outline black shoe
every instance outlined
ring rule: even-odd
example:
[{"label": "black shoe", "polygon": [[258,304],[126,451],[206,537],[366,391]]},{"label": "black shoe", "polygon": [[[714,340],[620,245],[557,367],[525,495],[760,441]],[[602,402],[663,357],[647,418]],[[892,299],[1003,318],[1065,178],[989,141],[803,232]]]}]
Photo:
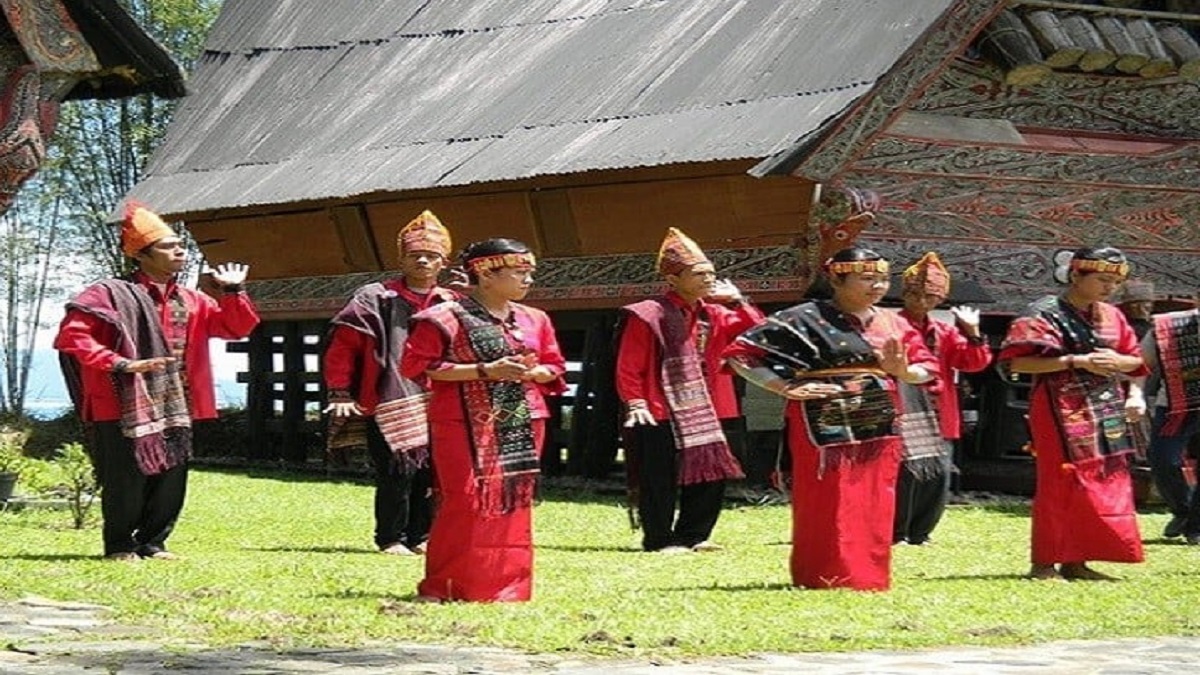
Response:
[{"label": "black shoe", "polygon": [[1185,543],[1188,545],[1200,545],[1200,534],[1189,534],[1185,536]]},{"label": "black shoe", "polygon": [[1175,538],[1183,535],[1187,520],[1185,516],[1173,515],[1163,530],[1163,538]]}]

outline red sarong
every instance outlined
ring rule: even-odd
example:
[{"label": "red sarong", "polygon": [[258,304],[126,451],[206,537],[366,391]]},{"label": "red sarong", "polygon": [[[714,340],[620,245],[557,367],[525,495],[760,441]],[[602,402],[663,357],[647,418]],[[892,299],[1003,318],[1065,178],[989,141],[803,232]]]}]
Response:
[{"label": "red sarong", "polygon": [[793,522],[790,566],[793,585],[814,589],[849,588],[860,590],[886,590],[890,588],[890,569],[896,484],[902,456],[902,443],[899,436],[886,436],[843,446],[858,446],[827,453],[823,467],[820,449],[812,443],[796,405],[788,406],[789,445],[793,464],[792,510]]},{"label": "red sarong", "polygon": [[[531,598],[533,565],[532,510],[531,505],[517,505],[508,513],[490,516],[481,513],[476,495],[477,485],[467,427],[459,420],[435,420],[430,425],[432,442],[437,508],[430,535],[425,562],[425,577],[418,586],[419,594],[447,600],[482,602],[508,602],[527,601]],[[535,418],[532,423],[539,456],[544,443],[545,421]]]},{"label": "red sarong", "polygon": [[1072,462],[1063,462],[1064,453],[1045,387],[1036,389],[1031,404],[1029,419],[1032,435],[1036,440],[1036,487],[1032,512],[1032,563],[1042,565],[1096,561],[1137,563],[1145,559],[1137,523],[1130,469],[1131,453],[1112,456],[1100,456]]}]

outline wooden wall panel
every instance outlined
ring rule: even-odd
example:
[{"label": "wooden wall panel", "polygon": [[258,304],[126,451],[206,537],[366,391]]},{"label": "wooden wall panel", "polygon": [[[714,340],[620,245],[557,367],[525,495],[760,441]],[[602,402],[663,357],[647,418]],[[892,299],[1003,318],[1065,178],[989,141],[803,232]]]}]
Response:
[{"label": "wooden wall panel", "polygon": [[347,205],[330,208],[330,216],[343,247],[343,259],[349,272],[358,272],[379,271],[384,269],[377,245],[370,227],[365,209],[360,205]]},{"label": "wooden wall panel", "polygon": [[677,226],[703,246],[737,248],[786,243],[803,232],[812,184],[793,178],[757,179],[741,175],[570,188],[570,203],[585,256],[657,250],[667,227]]},{"label": "wooden wall panel", "polygon": [[468,243],[493,237],[509,237],[523,241],[539,252],[540,246],[527,203],[525,192],[440,197],[418,200],[404,200],[366,205],[366,210],[385,268],[395,268],[397,251],[395,244],[397,234],[402,227],[425,209],[432,210],[451,232],[456,252]]},{"label": "wooden wall panel", "polygon": [[327,210],[315,211],[188,223],[189,229],[198,242],[202,242],[201,249],[211,264],[232,261],[244,262],[251,266],[251,279],[267,279],[342,274],[347,272],[343,247]]},{"label": "wooden wall panel", "polygon": [[718,175],[687,175],[683,171],[646,173],[647,180],[612,181],[612,176],[591,174],[575,176],[574,185],[557,177],[557,187],[542,189],[530,184],[506,186],[509,191],[471,194],[445,193],[420,199],[406,198],[367,204],[329,204],[282,214],[191,221],[187,223],[211,261],[242,260],[254,266],[254,279],[313,277],[396,268],[396,232],[424,209],[431,209],[450,228],[456,250],[473,241],[499,236],[521,239],[545,258],[655,252],[667,227],[678,226],[707,248],[748,248],[796,243],[806,221],[811,183],[790,177],[756,179],[739,172],[738,167],[721,167]]},{"label": "wooden wall panel", "polygon": [[571,209],[569,189],[533,190],[528,193],[531,214],[534,216],[535,226],[540,237],[542,255],[550,257],[560,257],[581,255],[583,248]]}]

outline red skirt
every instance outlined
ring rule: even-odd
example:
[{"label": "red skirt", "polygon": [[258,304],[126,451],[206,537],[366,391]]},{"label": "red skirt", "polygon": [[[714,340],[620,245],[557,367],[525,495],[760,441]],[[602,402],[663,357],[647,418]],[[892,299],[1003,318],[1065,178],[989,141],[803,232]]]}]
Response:
[{"label": "red skirt", "polygon": [[831,456],[822,471],[819,449],[811,443],[801,421],[795,416],[789,419],[789,444],[793,463],[791,576],[794,585],[812,589],[847,588],[859,590],[885,590],[889,588],[896,483],[901,462],[902,449],[899,437],[889,436],[860,443],[855,454],[869,459]]},{"label": "red skirt", "polygon": [[[419,594],[446,600],[482,602],[504,602],[527,601],[531,598],[533,563],[532,528],[532,507],[519,507],[505,515],[484,517],[477,509],[475,497],[475,483],[466,424],[460,420],[448,421],[431,421],[431,436],[437,505],[429,539],[425,562],[425,577],[418,585]],[[544,440],[545,420],[535,419],[533,425],[539,455]]]},{"label": "red skirt", "polygon": [[1072,464],[1065,463],[1059,433],[1043,391],[1038,391],[1031,403],[1030,422],[1036,457],[1036,484],[1032,510],[1032,563],[1042,565],[1096,561],[1121,562],[1143,562],[1144,552],[1136,517],[1129,455],[1093,459]]}]

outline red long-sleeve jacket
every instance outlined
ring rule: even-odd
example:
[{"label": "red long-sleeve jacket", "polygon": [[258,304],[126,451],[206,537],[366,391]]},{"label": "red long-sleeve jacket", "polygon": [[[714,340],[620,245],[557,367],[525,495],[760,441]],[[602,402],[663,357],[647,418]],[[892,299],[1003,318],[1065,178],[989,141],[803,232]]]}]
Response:
[{"label": "red long-sleeve jacket", "polygon": [[[615,385],[620,399],[624,402],[640,399],[647,402],[649,412],[657,420],[662,421],[670,418],[663,387],[661,371],[661,355],[656,338],[644,321],[631,314],[625,320],[618,344]],[[732,309],[715,303],[703,302],[710,324],[710,333],[702,357],[705,365],[706,381],[717,417],[723,419],[738,417],[739,409],[732,375],[722,367],[722,352],[743,331],[764,320],[764,314],[756,307],[748,303],[743,303]],[[683,309],[691,337],[695,339],[698,326],[696,306],[689,306],[675,291],[668,291],[666,297]]]},{"label": "red long-sleeve jacket", "polygon": [[[213,376],[209,348],[209,338],[240,339],[247,337],[261,320],[252,301],[244,292],[227,293],[219,300],[200,292],[178,286],[173,281],[167,284],[163,293],[144,274],[136,273],[134,279],[145,286],[154,300],[169,344],[174,339],[172,323],[169,319],[170,306],[164,300],[177,292],[187,307],[186,344],[183,358],[188,387],[192,420],[203,420],[217,417]],[[120,401],[111,376],[114,364],[121,358],[113,349],[117,339],[113,327],[102,320],[83,311],[69,310],[61,323],[53,345],[56,349],[77,359],[81,366],[83,400],[80,412],[82,420],[90,422],[116,421],[121,418]]]},{"label": "red long-sleeve jacket", "polygon": [[919,321],[906,311],[901,309],[900,313],[921,334],[926,344],[938,359],[940,370],[937,385],[929,389],[937,401],[939,424],[943,438],[952,441],[961,437],[961,417],[960,404],[956,386],[956,371],[977,372],[987,367],[992,357],[990,348],[984,340],[972,341],[952,324],[927,316],[924,321]]},{"label": "red long-sleeve jacket", "polygon": [[[344,325],[335,325],[332,329],[329,343],[322,358],[322,374],[332,402],[336,393],[347,392],[368,416],[373,415],[379,399],[377,387],[380,375],[380,365],[374,356],[377,341],[381,336],[371,335]],[[384,287],[397,293],[411,307],[413,315],[437,303],[459,299],[459,293],[438,286],[425,293],[418,293],[410,289],[402,278],[394,278],[383,282]]]}]

